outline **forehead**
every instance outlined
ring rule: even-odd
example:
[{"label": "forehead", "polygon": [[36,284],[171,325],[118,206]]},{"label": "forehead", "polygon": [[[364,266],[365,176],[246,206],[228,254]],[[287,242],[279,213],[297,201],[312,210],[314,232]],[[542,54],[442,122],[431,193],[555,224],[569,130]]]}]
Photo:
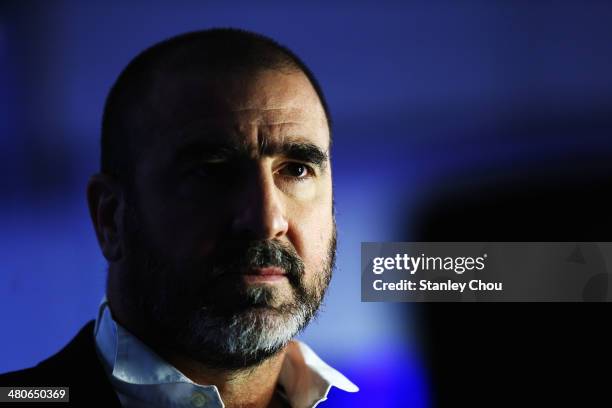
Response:
[{"label": "forehead", "polygon": [[174,149],[198,139],[254,146],[267,142],[281,143],[286,140],[306,140],[327,150],[329,142],[329,134],[325,113],[317,95],[307,77],[301,72],[283,72],[275,70],[264,70],[249,74],[209,74],[193,73],[172,76],[160,82],[152,96],[153,116],[157,122],[155,131],[150,136],[156,149]]}]

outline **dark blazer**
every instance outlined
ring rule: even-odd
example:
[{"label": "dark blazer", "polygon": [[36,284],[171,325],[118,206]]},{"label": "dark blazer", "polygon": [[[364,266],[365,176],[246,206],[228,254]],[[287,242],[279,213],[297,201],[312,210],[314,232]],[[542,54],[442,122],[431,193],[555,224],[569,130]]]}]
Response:
[{"label": "dark blazer", "polygon": [[[68,386],[70,403],[54,403],[49,405],[60,407],[72,406],[77,407],[84,407],[99,406],[107,408],[120,408],[121,404],[107,377],[96,350],[94,336],[94,321],[92,320],[85,325],[79,332],[64,348],[54,355],[33,367],[0,375],[0,385],[5,387],[12,386],[20,387],[31,386]],[[42,403],[15,403],[17,407],[33,406],[40,407],[46,405]]]}]

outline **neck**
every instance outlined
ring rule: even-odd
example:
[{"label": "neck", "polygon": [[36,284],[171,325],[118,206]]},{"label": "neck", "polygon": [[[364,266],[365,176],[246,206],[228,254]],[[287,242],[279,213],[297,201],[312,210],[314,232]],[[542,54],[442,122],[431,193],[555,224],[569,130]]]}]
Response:
[{"label": "neck", "polygon": [[171,351],[165,351],[156,346],[150,341],[151,337],[147,335],[148,331],[142,319],[129,319],[130,313],[124,313],[121,302],[116,302],[114,291],[107,291],[109,302],[114,319],[133,334],[146,344],[155,349],[158,354],[196,384],[217,386],[225,407],[231,408],[235,407],[246,408],[281,406],[275,393],[276,386],[283,363],[287,347],[277,353],[256,366],[236,370],[214,369],[185,355]]},{"label": "neck", "polygon": [[201,385],[214,385],[218,388],[225,406],[230,407],[267,407],[273,405],[276,387],[282,366],[286,350],[286,348],[256,366],[237,370],[212,369],[199,362],[182,355],[170,353],[163,353],[162,357],[194,382]]},{"label": "neck", "polygon": [[238,370],[215,369],[208,367],[204,364],[185,355],[171,351],[164,351],[149,341],[152,337],[143,325],[141,320],[128,318],[129,314],[123,312],[122,307],[114,307],[116,303],[109,299],[114,320],[130,331],[134,335],[151,347],[165,360],[172,365],[195,383],[202,385],[215,385],[219,391],[225,407],[230,408],[236,407],[247,408],[253,408],[281,406],[275,393],[276,386],[287,349],[286,347],[276,354],[255,366]]}]

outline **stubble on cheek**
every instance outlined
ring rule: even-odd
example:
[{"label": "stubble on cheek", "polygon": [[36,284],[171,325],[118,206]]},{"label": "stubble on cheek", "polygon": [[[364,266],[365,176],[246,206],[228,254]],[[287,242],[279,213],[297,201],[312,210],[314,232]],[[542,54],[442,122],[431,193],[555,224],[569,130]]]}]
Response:
[{"label": "stubble on cheek", "polygon": [[[236,274],[217,277],[208,257],[214,250],[213,241],[204,239],[201,232],[194,231],[194,221],[189,227],[181,228],[185,223],[187,216],[193,218],[189,209],[176,220],[163,216],[169,207],[160,207],[153,212],[164,219],[163,224],[151,234],[145,226],[149,226],[151,219],[143,220],[136,204],[129,212],[131,216],[126,233],[129,237],[130,251],[129,283],[125,295],[130,297],[137,305],[138,311],[155,325],[171,330],[183,327],[189,318],[203,309],[208,309],[225,316],[243,311],[254,303],[272,310],[287,309],[307,297],[322,298],[331,274],[325,266],[329,263],[330,245],[330,236],[334,235],[333,217],[327,224],[331,225],[323,229],[311,212],[308,217],[311,221],[303,225],[303,233],[310,230],[310,241],[295,242],[303,247],[294,247],[295,252],[303,254],[304,271],[299,281],[257,285],[248,287],[241,281],[242,277]],[[195,251],[192,242],[209,242],[208,247]],[[161,247],[160,237],[164,237],[164,247]],[[181,231],[180,238],[176,233],[177,229]],[[197,259],[192,256],[198,252]],[[189,245],[183,245],[187,239]]]}]

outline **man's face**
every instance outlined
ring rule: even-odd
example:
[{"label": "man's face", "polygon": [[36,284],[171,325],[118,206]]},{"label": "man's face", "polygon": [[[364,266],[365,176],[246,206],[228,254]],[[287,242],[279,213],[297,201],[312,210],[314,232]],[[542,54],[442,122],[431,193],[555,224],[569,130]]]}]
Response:
[{"label": "man's face", "polygon": [[303,73],[265,70],[249,74],[217,75],[214,81],[193,73],[181,75],[159,84],[152,96],[150,116],[154,121],[146,147],[139,154],[130,194],[126,222],[126,256],[122,281],[122,297],[155,333],[160,346],[185,353],[210,365],[229,367],[252,365],[280,350],[316,313],[329,282],[335,254],[335,226],[332,208],[332,185],[329,158],[329,132],[324,112],[316,93]]}]

